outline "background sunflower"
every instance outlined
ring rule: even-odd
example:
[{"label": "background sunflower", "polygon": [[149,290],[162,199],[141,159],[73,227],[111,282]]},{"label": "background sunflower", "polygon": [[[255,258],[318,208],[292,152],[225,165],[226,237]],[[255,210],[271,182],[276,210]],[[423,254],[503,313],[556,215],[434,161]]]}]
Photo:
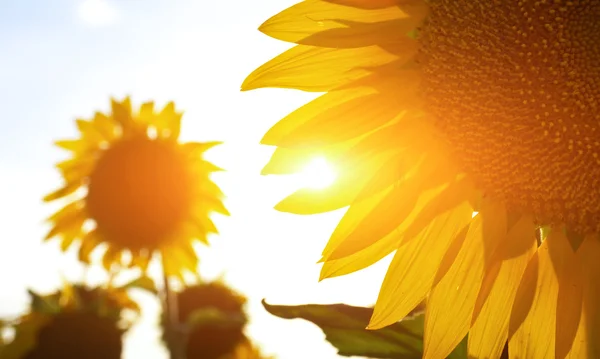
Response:
[{"label": "background sunflower", "polygon": [[[220,281],[214,281],[188,286],[175,294],[178,311],[178,322],[180,326],[180,332],[184,337],[185,358],[193,359],[266,359],[254,345],[250,339],[245,335],[244,330],[248,320],[245,310],[246,298],[237,293]],[[169,346],[168,330],[163,329],[163,339]],[[163,313],[161,320],[164,327],[167,314]]]},{"label": "background sunflower", "polygon": [[126,287],[116,288],[89,287],[80,285],[66,285],[63,289],[47,295],[40,295],[30,290],[31,303],[29,312],[21,317],[13,323],[8,324],[4,327],[12,326],[14,330],[14,338],[0,348],[0,357],[7,359],[95,358],[110,359],[120,359],[122,354],[122,336],[130,327],[132,322],[124,320],[122,315],[126,309],[139,315],[139,307],[127,294]]},{"label": "background sunflower", "polygon": [[243,91],[268,86],[327,93],[285,117],[266,134],[261,143],[278,146],[264,173],[288,173],[285,163],[318,152],[339,165],[339,180],[329,192],[299,191],[277,205],[280,210],[303,214],[322,213],[350,205],[323,252],[322,279],[362,270],[396,250],[382,287],[369,328],[376,329],[392,324],[407,315],[420,301],[427,299],[424,358],[445,358],[469,332],[468,353],[471,357],[499,358],[507,339],[511,358],[599,357],[600,293],[597,259],[600,254],[600,197],[597,177],[600,173],[597,101],[599,87],[598,57],[600,4],[596,2],[552,1],[521,2],[390,0],[308,0],[291,7],[266,21],[259,30],[275,38],[299,44],[253,71],[242,85]]},{"label": "background sunflower", "polygon": [[[229,214],[222,202],[222,191],[209,178],[211,172],[222,170],[202,158],[203,152],[219,143],[178,142],[182,114],[177,112],[172,102],[157,112],[152,102],[143,104],[138,112],[132,112],[129,97],[121,102],[112,101],[112,112],[108,115],[97,113],[92,120],[76,120],[81,137],[75,140],[58,141],[56,145],[70,151],[73,157],[57,165],[65,182],[63,187],[45,197],[45,201],[66,199],[67,204],[48,219],[53,225],[46,238],[60,237],[62,250],[68,249],[74,241],[80,240],[79,259],[87,263],[91,252],[101,243],[109,245],[102,261],[105,268],[109,270],[114,263],[130,265],[145,270],[155,251],[161,253],[165,274],[181,276],[185,270],[195,273],[199,261],[191,243],[196,240],[206,243],[208,234],[218,232],[209,216],[213,212]],[[124,251],[131,253],[130,263],[122,263]]]}]

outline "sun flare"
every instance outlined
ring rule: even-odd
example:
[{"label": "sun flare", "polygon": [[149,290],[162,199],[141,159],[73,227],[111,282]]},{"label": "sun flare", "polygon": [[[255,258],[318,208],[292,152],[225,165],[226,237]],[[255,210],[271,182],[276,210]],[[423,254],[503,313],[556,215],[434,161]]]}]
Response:
[{"label": "sun flare", "polygon": [[307,164],[299,175],[299,179],[300,183],[303,187],[315,189],[323,189],[331,185],[336,180],[336,172],[330,163],[322,157],[315,158]]}]

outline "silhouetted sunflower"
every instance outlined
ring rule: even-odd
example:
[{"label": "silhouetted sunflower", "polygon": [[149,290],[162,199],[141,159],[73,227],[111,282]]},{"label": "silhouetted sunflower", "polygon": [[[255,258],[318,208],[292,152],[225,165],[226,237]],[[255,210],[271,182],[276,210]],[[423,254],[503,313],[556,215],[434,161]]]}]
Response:
[{"label": "silhouetted sunflower", "polygon": [[316,152],[328,157],[339,166],[338,182],[326,191],[300,190],[277,205],[280,210],[303,214],[319,213],[350,206],[323,252],[322,279],[361,270],[396,250],[382,287],[369,328],[377,329],[398,321],[427,297],[424,358],[445,358],[469,331],[469,357],[498,358],[507,339],[511,358],[600,358],[600,240],[600,65],[600,1],[362,0],[306,0],[265,21],[259,30],[275,38],[299,44],[255,70],[243,83],[243,91],[268,86],[327,93],[285,117],[266,134],[261,143],[279,146],[263,173],[288,173],[295,170],[294,164]]},{"label": "silhouetted sunflower", "polygon": [[[178,316],[178,320],[185,327],[185,352],[188,359],[202,358],[207,359],[225,359],[227,355],[234,353],[237,347],[245,343],[244,329],[247,319],[244,309],[246,298],[232,290],[224,284],[217,282],[213,282],[189,286],[180,292],[176,293]],[[166,340],[166,331],[163,331],[163,340]],[[164,324],[164,314],[162,318]]]},{"label": "silhouetted sunflower", "polygon": [[[179,322],[185,327],[185,351],[187,359],[267,359],[243,332],[247,322],[247,317],[245,310],[246,298],[219,281],[215,281],[187,287],[176,294]],[[163,340],[166,340],[166,331],[163,331]],[[165,318],[163,314],[162,318],[164,326]]]},{"label": "silhouetted sunflower", "polygon": [[[65,181],[64,187],[45,197],[48,202],[74,194],[67,205],[49,219],[54,225],[46,238],[60,237],[64,251],[76,240],[81,239],[79,254],[81,260],[88,263],[90,252],[101,243],[108,243],[108,249],[102,260],[107,269],[114,263],[120,263],[124,250],[132,253],[131,264],[144,269],[155,251],[161,252],[167,275],[180,274],[183,270],[196,271],[198,259],[192,245],[193,240],[207,241],[207,235],[218,231],[209,216],[212,211],[229,214],[221,201],[222,193],[209,177],[210,173],[221,169],[202,159],[203,152],[218,143],[179,143],[181,114],[176,112],[173,102],[157,113],[152,102],[143,104],[138,113],[132,113],[130,102],[128,97],[122,102],[112,101],[112,114],[97,113],[92,120],[76,120],[81,137],[75,140],[58,141],[57,145],[72,152],[72,158],[57,165]],[[84,225],[90,220],[95,226],[91,229]],[[86,193],[78,197],[80,188]]]},{"label": "silhouetted sunflower", "polygon": [[68,286],[61,291],[43,296],[30,291],[31,299],[31,305],[30,312],[22,317],[15,326],[15,338],[0,350],[0,356],[4,359],[52,359],[59,358],[120,359],[122,350],[122,335],[129,327],[130,323],[124,324],[121,318],[121,314],[124,309],[132,309],[139,312],[137,304],[128,297],[125,290],[119,289],[88,288],[83,286]]}]

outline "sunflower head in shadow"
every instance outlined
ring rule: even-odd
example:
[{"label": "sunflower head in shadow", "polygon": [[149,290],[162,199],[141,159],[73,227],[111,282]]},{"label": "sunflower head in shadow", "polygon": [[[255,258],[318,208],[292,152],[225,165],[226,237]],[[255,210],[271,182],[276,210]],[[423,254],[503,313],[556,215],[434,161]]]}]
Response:
[{"label": "sunflower head in shadow", "polygon": [[[266,359],[259,350],[244,333],[247,320],[245,310],[246,298],[219,281],[191,285],[176,294],[179,323],[183,326],[185,334],[185,351],[187,359]],[[165,319],[163,314],[163,324]]]},{"label": "sunflower head in shadow", "polygon": [[[182,114],[176,111],[173,102],[157,111],[152,102],[143,104],[138,111],[133,112],[128,97],[121,102],[113,101],[110,114],[96,113],[91,120],[76,120],[81,137],[74,140],[58,141],[56,145],[71,152],[71,158],[57,165],[65,182],[64,187],[46,196],[45,201],[66,200],[66,205],[49,218],[52,228],[46,238],[58,237],[64,251],[79,239],[80,243],[79,258],[88,263],[90,252],[104,242],[108,248],[103,257],[103,264],[108,269],[114,264],[128,264],[145,269],[153,253],[161,253],[167,275],[179,275],[186,270],[195,272],[198,259],[191,242],[197,240],[206,243],[208,234],[218,232],[210,217],[211,212],[228,213],[222,202],[222,192],[210,178],[211,173],[220,169],[202,158],[203,153],[217,143],[178,142]],[[130,252],[131,263],[122,263],[124,252]]]},{"label": "sunflower head in shadow", "polygon": [[241,86],[244,91],[267,86],[325,93],[282,119],[264,137],[261,143],[278,147],[262,173],[279,174],[294,172],[298,164],[316,154],[326,157],[338,167],[338,181],[325,191],[302,189],[276,205],[279,210],[301,214],[315,214],[348,207],[322,254],[322,279],[343,275],[366,268],[394,251],[369,327],[374,330],[391,324],[406,316],[420,301],[427,300],[424,358],[445,358],[468,333],[468,356],[480,358],[499,358],[507,341],[511,358],[600,357],[600,247],[600,21],[600,1],[360,0],[305,0],[268,19],[259,29],[265,34],[297,45],[253,71]]},{"label": "sunflower head in shadow", "polygon": [[139,309],[136,303],[129,298],[125,290],[121,289],[90,288],[78,285],[67,285],[64,289],[48,295],[40,295],[30,290],[31,303],[29,312],[13,323],[14,338],[0,349],[0,356],[4,359],[44,359],[65,358],[120,359],[122,352],[122,337],[132,323],[124,320],[122,316],[125,310],[130,310],[139,315]]}]

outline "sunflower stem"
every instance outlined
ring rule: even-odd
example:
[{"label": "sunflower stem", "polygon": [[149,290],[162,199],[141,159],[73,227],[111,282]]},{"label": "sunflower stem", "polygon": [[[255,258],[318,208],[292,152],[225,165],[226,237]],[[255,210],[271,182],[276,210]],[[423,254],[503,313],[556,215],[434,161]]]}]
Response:
[{"label": "sunflower stem", "polygon": [[170,359],[185,359],[183,348],[182,332],[179,329],[178,310],[175,295],[169,283],[169,279],[163,267],[163,308],[166,338],[167,342],[167,347]]}]

